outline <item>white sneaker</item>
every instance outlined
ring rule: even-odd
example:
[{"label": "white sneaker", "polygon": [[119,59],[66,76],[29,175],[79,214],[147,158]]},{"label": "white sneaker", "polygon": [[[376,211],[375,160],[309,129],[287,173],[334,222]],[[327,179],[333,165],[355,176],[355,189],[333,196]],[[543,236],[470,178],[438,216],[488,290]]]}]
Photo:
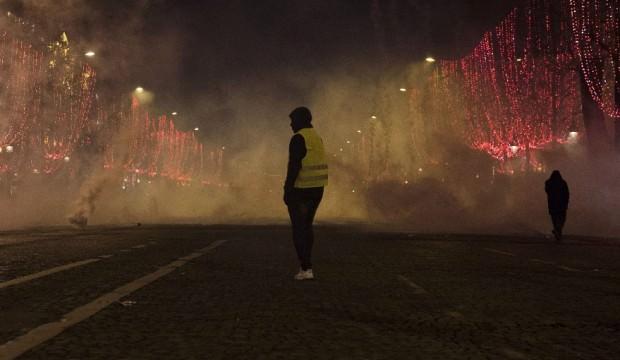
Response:
[{"label": "white sneaker", "polygon": [[300,269],[300,271],[296,274],[294,278],[297,280],[310,280],[314,279],[313,270],[311,269],[304,271]]}]

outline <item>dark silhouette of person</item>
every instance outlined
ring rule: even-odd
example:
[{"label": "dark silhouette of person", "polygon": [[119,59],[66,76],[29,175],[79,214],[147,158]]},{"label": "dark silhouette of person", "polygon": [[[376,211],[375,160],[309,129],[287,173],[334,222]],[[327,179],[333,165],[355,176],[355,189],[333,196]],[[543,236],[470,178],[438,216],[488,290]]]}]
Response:
[{"label": "dark silhouette of person", "polygon": [[284,186],[284,201],[287,206],[292,226],[293,239],[300,265],[300,270],[294,277],[298,280],[308,280],[314,278],[311,259],[314,240],[313,225],[314,218],[324,193],[324,188],[328,183],[328,168],[326,155],[322,139],[312,126],[312,115],[309,109],[305,107],[298,107],[289,116],[291,120],[290,125],[294,134],[290,142],[287,174]]},{"label": "dark silhouette of person", "polygon": [[568,205],[570,199],[570,195],[568,186],[558,170],[554,170],[549,178],[545,183],[545,190],[547,194],[548,206],[548,210],[553,224],[553,228],[552,232],[558,242],[562,240],[562,233],[564,225],[566,221]]}]

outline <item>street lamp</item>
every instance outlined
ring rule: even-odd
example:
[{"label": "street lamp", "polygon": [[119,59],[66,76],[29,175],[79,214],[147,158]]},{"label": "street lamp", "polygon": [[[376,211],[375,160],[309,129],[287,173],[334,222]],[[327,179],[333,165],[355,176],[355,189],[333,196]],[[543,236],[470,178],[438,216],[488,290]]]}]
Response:
[{"label": "street lamp", "polygon": [[435,58],[434,58],[430,56],[428,57],[424,60],[428,63],[432,63],[436,62]]},{"label": "street lamp", "polygon": [[14,149],[14,147],[10,145],[7,145],[5,149],[7,153],[13,153]]},{"label": "street lamp", "polygon": [[400,88],[400,92],[407,92],[407,88]]},{"label": "street lamp", "polygon": [[511,145],[510,148],[510,149],[514,155],[515,154],[518,152],[519,149],[519,146],[517,145]]},{"label": "street lamp", "polygon": [[178,114],[179,113],[175,111],[175,112],[170,113],[173,115],[171,116],[177,116]]},{"label": "street lamp", "polygon": [[63,160],[64,160],[65,163],[68,163],[70,161],[70,157],[69,156],[65,156]]},{"label": "street lamp", "polygon": [[579,132],[575,131],[570,131],[569,134],[569,138],[573,140],[577,138],[579,136]]},{"label": "street lamp", "polygon": [[93,57],[97,54],[93,51],[87,51],[85,54],[86,57]]},{"label": "street lamp", "polygon": [[376,115],[372,115],[371,118],[371,119],[376,120],[378,117]]},{"label": "street lamp", "polygon": [[144,88],[140,86],[138,86],[135,90],[136,93],[142,93],[144,92]]},{"label": "street lamp", "polygon": [[196,132],[200,130],[199,127],[195,127],[194,130],[195,132],[196,130]]}]

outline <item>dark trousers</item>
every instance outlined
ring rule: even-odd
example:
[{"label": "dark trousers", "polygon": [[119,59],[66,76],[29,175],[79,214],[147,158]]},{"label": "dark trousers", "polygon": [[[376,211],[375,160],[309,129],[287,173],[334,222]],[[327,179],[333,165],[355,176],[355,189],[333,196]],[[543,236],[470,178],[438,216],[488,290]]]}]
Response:
[{"label": "dark trousers", "polygon": [[556,236],[556,238],[560,239],[562,235],[563,228],[565,224],[567,216],[567,211],[552,211],[554,212],[550,212],[550,214]]},{"label": "dark trousers", "polygon": [[295,189],[288,202],[288,210],[292,226],[293,239],[297,254],[302,270],[312,269],[312,265],[311,258],[314,239],[313,227],[313,223],[316,212],[323,196],[323,188],[312,188],[310,189]]}]

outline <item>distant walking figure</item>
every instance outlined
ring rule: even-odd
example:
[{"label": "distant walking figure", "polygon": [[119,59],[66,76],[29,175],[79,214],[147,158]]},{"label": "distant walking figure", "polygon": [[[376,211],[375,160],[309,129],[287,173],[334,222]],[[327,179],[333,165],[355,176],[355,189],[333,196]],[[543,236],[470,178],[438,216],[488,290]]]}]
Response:
[{"label": "distant walking figure", "polygon": [[300,270],[294,277],[298,280],[308,280],[314,278],[311,259],[314,238],[313,229],[313,221],[324,192],[324,188],[328,183],[328,167],[323,142],[321,138],[314,129],[311,123],[312,117],[310,110],[305,107],[298,107],[289,116],[291,120],[291,128],[294,133],[289,146],[289,158],[287,175],[284,187],[284,201],[287,206],[292,226],[293,239],[300,265]]},{"label": "distant walking figure", "polygon": [[553,224],[553,230],[552,232],[558,242],[562,240],[562,231],[566,220],[569,201],[570,197],[568,185],[558,170],[554,170],[549,178],[545,183],[545,190],[547,194],[548,204],[548,208]]}]

